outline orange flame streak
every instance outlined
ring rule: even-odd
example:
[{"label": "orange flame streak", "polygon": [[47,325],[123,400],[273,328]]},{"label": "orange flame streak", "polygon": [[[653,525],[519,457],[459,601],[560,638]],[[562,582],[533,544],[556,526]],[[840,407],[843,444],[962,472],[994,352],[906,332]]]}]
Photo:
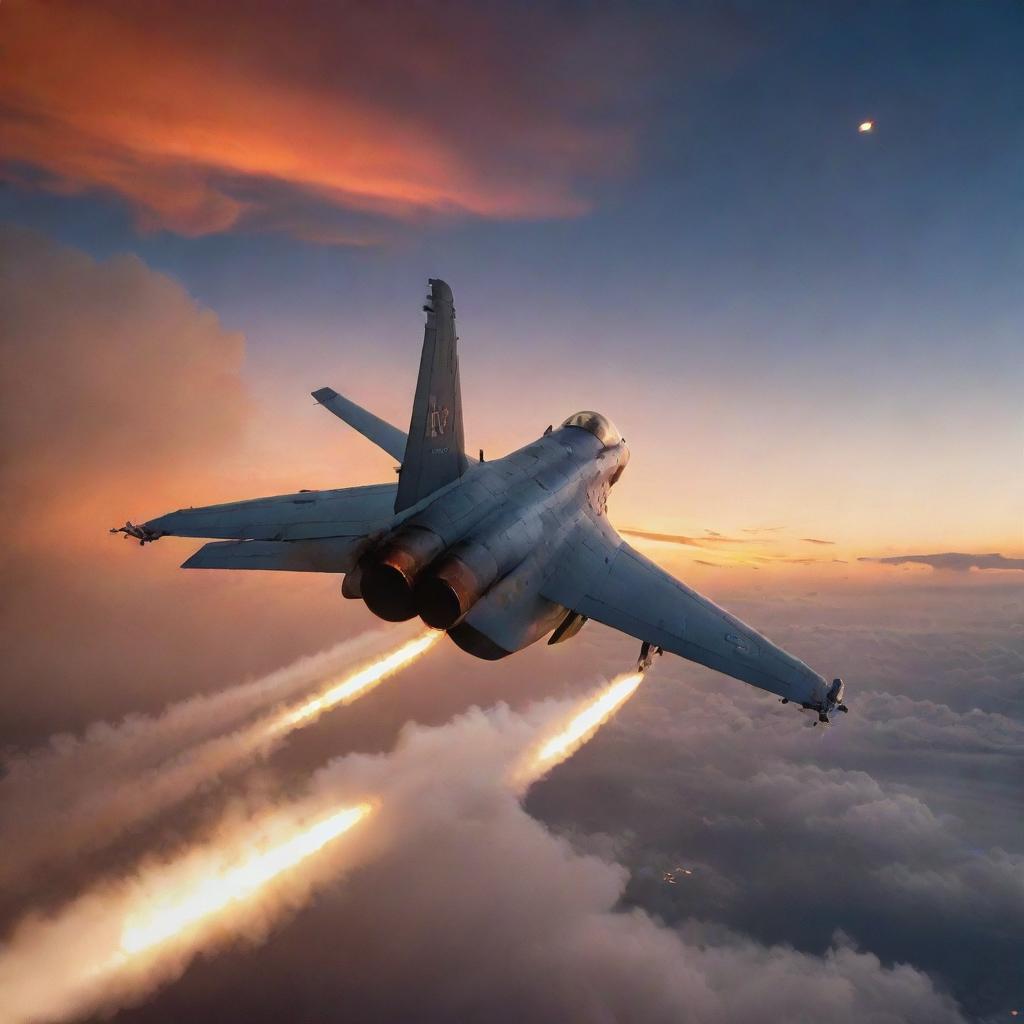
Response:
[{"label": "orange flame streak", "polygon": [[[267,757],[290,732],[309,725],[333,708],[354,701],[422,655],[434,644],[441,634],[429,630],[339,679],[335,677],[319,685],[311,697],[263,714],[242,727],[191,745],[153,768],[113,779],[101,799],[88,796],[68,811],[60,830],[73,848],[103,847],[137,823],[150,819],[181,802],[210,781],[257,758]],[[34,860],[53,859],[62,849],[37,828],[34,859],[31,851],[14,867],[23,869]],[[0,875],[10,866],[5,860]]]},{"label": "orange flame streak", "polygon": [[538,748],[533,750],[513,774],[513,786],[524,791],[554,767],[566,760],[591,738],[604,723],[610,719],[638,688],[643,677],[641,672],[634,672],[617,678],[584,705],[563,728],[549,738]]},{"label": "orange flame streak", "polygon": [[[310,817],[292,812],[250,823],[235,837],[192,848],[173,860],[143,868],[136,877],[114,889],[87,894],[52,919],[31,921],[0,957],[0,982],[9,982],[11,1024],[79,1016],[123,998],[125,993],[148,991],[172,979],[191,958],[229,929],[236,932],[254,914],[278,909],[269,888],[364,820],[376,805],[366,802]],[[643,678],[639,672],[619,677],[580,705],[572,717],[530,749],[509,784],[522,791],[580,748],[635,692]],[[330,707],[364,692],[387,674],[427,650],[439,634],[421,636],[280,717],[282,721],[301,725]],[[316,883],[316,873],[298,877],[299,886]],[[294,892],[285,899],[285,905],[295,905]]]},{"label": "orange flame streak", "polygon": [[119,885],[87,892],[54,917],[28,917],[0,954],[0,987],[5,993],[2,1019],[9,1024],[27,1024],[77,1018],[104,1007],[121,1005],[172,980],[198,952],[257,921],[266,922],[281,911],[297,905],[326,872],[335,873],[337,865],[329,863],[291,881],[287,895],[275,897],[269,889],[353,829],[375,809],[375,804],[364,802],[315,816],[293,812],[251,821],[233,834],[190,848],[174,858],[146,866]]},{"label": "orange flame streak", "polygon": [[272,717],[264,729],[264,738],[271,738],[311,723],[328,711],[341,704],[347,704],[362,696],[385,679],[426,652],[443,634],[439,631],[430,630],[423,633],[391,653],[380,658],[339,682],[330,685],[315,696]]},{"label": "orange flame streak", "polygon": [[253,897],[272,880],[319,851],[360,822],[373,809],[367,802],[331,814],[287,839],[262,851],[258,851],[227,870],[211,872],[180,893],[174,893],[155,906],[134,914],[125,922],[115,963],[147,951],[177,937],[235,904]]}]

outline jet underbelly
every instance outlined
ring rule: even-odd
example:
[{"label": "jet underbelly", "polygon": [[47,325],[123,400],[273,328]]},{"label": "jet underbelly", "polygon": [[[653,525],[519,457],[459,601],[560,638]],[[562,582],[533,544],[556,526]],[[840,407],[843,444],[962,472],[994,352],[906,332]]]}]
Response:
[{"label": "jet underbelly", "polygon": [[540,518],[542,529],[539,542],[520,564],[500,580],[478,600],[460,623],[447,632],[458,646],[475,656],[493,660],[522,649],[538,641],[553,630],[564,620],[567,610],[564,606],[544,596],[542,590],[551,568],[553,553],[571,530],[574,519],[563,510],[549,509],[532,513]]}]

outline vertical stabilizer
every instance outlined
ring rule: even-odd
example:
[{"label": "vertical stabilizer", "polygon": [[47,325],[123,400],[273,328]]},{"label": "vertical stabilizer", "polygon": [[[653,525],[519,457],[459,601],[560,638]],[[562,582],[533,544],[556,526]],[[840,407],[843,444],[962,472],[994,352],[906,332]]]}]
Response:
[{"label": "vertical stabilizer", "polygon": [[454,308],[452,291],[443,280],[430,279],[431,292],[424,309],[427,315],[421,359],[408,437],[400,474],[395,506],[395,512],[402,511],[462,475],[468,465],[464,451],[464,438]]}]

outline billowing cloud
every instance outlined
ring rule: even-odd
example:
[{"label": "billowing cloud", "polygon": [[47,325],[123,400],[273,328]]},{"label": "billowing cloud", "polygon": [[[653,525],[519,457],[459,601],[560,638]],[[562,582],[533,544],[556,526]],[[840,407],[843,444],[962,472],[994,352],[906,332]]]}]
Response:
[{"label": "billowing cloud", "polygon": [[[663,658],[615,727],[534,792],[527,807],[589,850],[610,851],[632,871],[626,900],[681,926],[696,916],[768,942],[787,942],[806,952],[826,949],[837,928],[887,963],[906,959],[940,979],[980,1017],[1020,1005],[1015,963],[1024,915],[1024,867],[1017,819],[1024,748],[1018,698],[1024,677],[1024,645],[1020,636],[1021,591],[1007,588],[929,589],[909,600],[885,593],[764,594],[755,600],[726,602],[809,663],[846,678],[850,712],[827,730],[800,725],[800,715],[709,672]],[[668,884],[663,877],[681,866],[691,870]]]},{"label": "billowing cloud", "polygon": [[[622,908],[629,872],[612,857],[584,852],[527,814],[508,783],[510,769],[551,723],[564,719],[567,706],[548,701],[515,715],[502,705],[488,712],[473,709],[442,728],[407,727],[388,756],[348,755],[318,773],[302,803],[312,809],[341,806],[365,794],[377,803],[354,855],[364,864],[264,947],[214,964],[220,980],[208,997],[231,999],[232,1014],[251,1020],[277,1019],[300,978],[303,1012],[319,1019],[340,1004],[356,1019],[442,1021],[659,1021],[697,1020],[721,1024],[759,1017],[766,1020],[961,1022],[958,1008],[924,973],[906,964],[885,965],[841,935],[831,937],[823,956],[763,942],[694,919],[676,931],[640,910]],[[127,894],[148,892],[167,870],[144,864],[138,881],[102,888],[46,921],[31,917],[15,931],[0,970],[9,969],[12,992],[27,1005],[61,1005],[39,967],[42,952],[60,969],[93,955],[82,929],[121,915]],[[247,935],[260,940],[281,913],[304,902],[313,883],[322,887],[331,861],[319,860],[287,880],[287,889],[253,908],[242,905],[230,912]],[[177,955],[131,973],[129,985],[90,997],[95,1005],[120,1006],[182,971],[186,957]],[[177,990],[134,1012],[136,1019],[164,1019],[179,999],[197,1008],[195,985],[203,986],[201,972],[185,976]],[[354,861],[350,845],[344,842],[333,857],[339,874]],[[78,946],[56,943],[66,930]],[[245,832],[235,820],[232,835]]]},{"label": "billowing cloud", "polygon": [[[200,504],[294,489],[262,474],[283,471],[247,453],[254,408],[242,377],[245,338],[226,327],[174,280],[127,254],[100,261],[27,230],[0,231],[0,302],[5,312],[0,359],[6,399],[0,405],[0,504],[4,518],[4,611],[0,632],[6,661],[0,692],[6,708],[3,745],[14,745],[98,718],[118,718],[129,707],[153,712],[166,702],[255,675],[337,641],[339,603],[331,580],[304,580],[179,572],[177,567],[192,550],[187,542],[141,548],[106,533],[112,525],[194,503]],[[278,622],[287,607],[296,608],[287,628],[268,629],[242,648],[225,642],[241,622]],[[317,605],[301,596],[326,587],[331,592]]]},{"label": "billowing cloud", "polygon": [[278,228],[319,240],[365,243],[377,231],[363,218],[463,214],[503,218],[573,216],[588,208],[583,181],[622,168],[632,150],[628,95],[643,73],[626,21],[607,32],[589,31],[578,19],[601,22],[602,16],[462,4],[286,5],[254,3],[228,16],[221,5],[198,0],[142,7],[116,0],[87,5],[12,0],[0,12],[5,49],[0,75],[5,156],[12,165],[34,169],[35,181],[60,191],[103,190],[126,198],[145,225],[197,236],[242,224]]},{"label": "billowing cloud", "polygon": [[[388,770],[404,780],[403,812],[393,818],[403,838],[305,923],[308,930],[330,935],[335,919],[348,921],[341,957],[348,970],[328,970],[336,951],[318,953],[303,974],[312,981],[304,996],[323,1013],[340,999],[358,1018],[379,1020],[600,1021],[740,1021],[755,1016],[765,1020],[959,1020],[957,1008],[919,972],[902,964],[889,969],[840,938],[824,957],[805,955],[785,946],[768,946],[695,921],[679,932],[664,928],[642,911],[619,911],[628,872],[608,857],[582,853],[563,838],[556,837],[488,782],[514,718],[473,713],[444,730],[409,730]],[[280,976],[298,967],[299,954],[283,962],[259,958]],[[600,749],[605,732],[590,747]]]},{"label": "billowing cloud", "polygon": [[860,557],[858,561],[890,565],[911,564],[924,564],[936,569],[963,572],[973,569],[986,570],[991,569],[1024,570],[1024,558],[1007,557],[999,553],[975,554],[944,552],[945,553],[903,555],[880,557]]},{"label": "billowing cloud", "polygon": [[5,511],[18,525],[18,540],[45,533],[47,542],[64,539],[109,500],[125,500],[130,493],[160,488],[160,480],[183,472],[212,477],[211,467],[241,444],[250,407],[240,374],[245,347],[242,335],[225,329],[213,312],[199,307],[179,284],[128,254],[100,263],[80,251],[54,243],[34,232],[8,228],[0,232],[0,297],[5,313],[5,341],[0,353],[0,368],[9,392],[0,412],[0,442],[4,462],[3,495]]}]

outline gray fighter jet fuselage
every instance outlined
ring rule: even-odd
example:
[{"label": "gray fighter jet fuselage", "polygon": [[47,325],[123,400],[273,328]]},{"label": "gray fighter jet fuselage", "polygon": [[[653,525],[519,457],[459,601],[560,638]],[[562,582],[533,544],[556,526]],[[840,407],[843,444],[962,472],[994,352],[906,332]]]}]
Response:
[{"label": "gray fighter jet fuselage", "polygon": [[117,530],[146,543],[166,535],[215,538],[184,563],[184,568],[253,569],[329,572],[343,575],[342,595],[363,601],[372,613],[390,622],[420,617],[475,657],[494,661],[546,637],[551,644],[568,641],[592,618],[641,640],[641,669],[650,664],[651,650],[672,652],[774,693],[784,700],[814,711],[824,723],[834,710],[844,710],[842,681],[825,679],[750,627],[678,581],[624,542],[607,520],[607,496],[630,460],[627,445],[609,419],[595,412],[578,412],[519,450],[492,461],[467,459],[464,444],[454,305],[449,286],[432,279],[420,369],[408,435],[327,387],[312,393],[316,400],[401,462],[398,483],[298,493],[172,512],[137,526],[128,523]]}]

